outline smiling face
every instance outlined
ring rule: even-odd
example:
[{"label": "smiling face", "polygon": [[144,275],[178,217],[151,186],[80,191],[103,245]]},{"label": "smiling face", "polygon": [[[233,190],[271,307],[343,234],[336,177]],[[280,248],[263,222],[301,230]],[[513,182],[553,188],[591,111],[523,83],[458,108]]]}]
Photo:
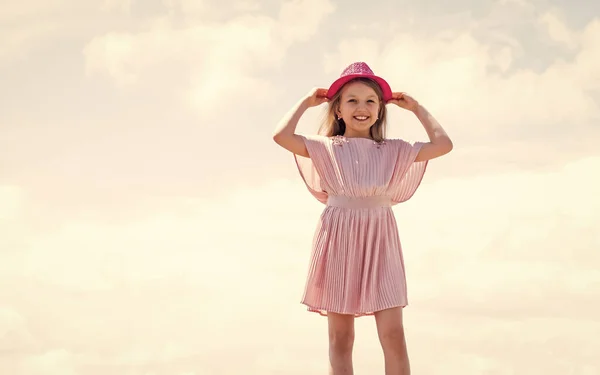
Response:
[{"label": "smiling face", "polygon": [[352,137],[360,137],[371,138],[370,128],[375,124],[379,117],[381,102],[381,98],[372,86],[360,81],[356,81],[346,84],[342,90],[339,105],[336,111],[336,116],[342,118],[346,126],[345,136]]},{"label": "smiling face", "polygon": [[[329,137],[338,136],[370,138],[378,142],[384,141],[386,133],[386,123],[387,111],[386,106],[382,99],[383,95],[381,88],[375,81],[367,78],[357,78],[347,83],[338,91],[332,96],[327,108],[327,112],[319,129],[319,134],[325,135]],[[342,116],[342,120],[338,119]]]}]

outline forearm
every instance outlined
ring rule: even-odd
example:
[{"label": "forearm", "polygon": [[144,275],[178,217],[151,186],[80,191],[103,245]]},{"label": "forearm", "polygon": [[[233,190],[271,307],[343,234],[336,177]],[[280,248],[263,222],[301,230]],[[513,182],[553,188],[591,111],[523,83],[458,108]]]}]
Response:
[{"label": "forearm", "polygon": [[275,137],[282,135],[291,135],[295,134],[296,128],[298,123],[300,119],[304,113],[309,107],[305,97],[294,105],[284,116],[279,122],[274,132]]},{"label": "forearm", "polygon": [[427,109],[421,105],[419,105],[416,111],[413,111],[423,126],[428,136],[431,143],[438,145],[450,145],[452,148],[452,143],[449,137],[445,131],[439,123]]}]

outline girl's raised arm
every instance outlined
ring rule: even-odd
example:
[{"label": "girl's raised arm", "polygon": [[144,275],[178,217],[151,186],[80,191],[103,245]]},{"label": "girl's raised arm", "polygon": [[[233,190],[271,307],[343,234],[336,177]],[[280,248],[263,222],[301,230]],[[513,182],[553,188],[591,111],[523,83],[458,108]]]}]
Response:
[{"label": "girl's raised arm", "polygon": [[320,105],[328,100],[326,97],[327,90],[316,88],[294,105],[283,117],[278,124],[273,134],[273,139],[277,144],[291,152],[300,156],[309,157],[303,138],[299,135],[295,134],[296,127],[301,117],[308,108]]},{"label": "girl's raised arm", "polygon": [[450,152],[453,148],[453,143],[440,124],[423,106],[419,105],[416,111],[413,111],[422,124],[428,135],[430,142],[423,145],[420,150],[416,158],[416,161],[421,161],[430,160],[444,155]]},{"label": "girl's raised arm", "polygon": [[424,161],[433,159],[444,155],[450,152],[453,148],[453,144],[451,140],[437,120],[421,105],[416,100],[406,93],[400,92],[392,94],[392,99],[387,102],[395,104],[402,108],[413,112],[417,117],[425,129],[429,138],[430,142],[424,144],[421,148],[417,156],[415,161]]}]

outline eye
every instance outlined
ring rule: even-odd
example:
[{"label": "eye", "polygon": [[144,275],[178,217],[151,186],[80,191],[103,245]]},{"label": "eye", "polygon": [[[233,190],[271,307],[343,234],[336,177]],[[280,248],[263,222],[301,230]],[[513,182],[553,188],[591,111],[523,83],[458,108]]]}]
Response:
[{"label": "eye", "polygon": [[353,99],[349,99],[348,102],[354,102],[357,100]]}]

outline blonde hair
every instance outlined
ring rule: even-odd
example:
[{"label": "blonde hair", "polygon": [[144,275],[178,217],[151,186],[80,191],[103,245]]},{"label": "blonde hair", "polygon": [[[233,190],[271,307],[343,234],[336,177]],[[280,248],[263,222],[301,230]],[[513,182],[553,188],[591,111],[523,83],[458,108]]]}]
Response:
[{"label": "blonde hair", "polygon": [[346,128],[346,126],[343,119],[337,120],[336,111],[340,108],[341,95],[343,88],[348,84],[352,82],[361,82],[372,88],[378,96],[379,100],[378,120],[370,127],[370,136],[377,142],[381,142],[385,139],[386,133],[386,117],[387,113],[386,106],[383,100],[383,94],[379,85],[373,80],[366,78],[355,78],[347,83],[339,89],[329,102],[328,108],[322,123],[319,129],[318,133],[329,137],[333,136],[344,135]]}]

